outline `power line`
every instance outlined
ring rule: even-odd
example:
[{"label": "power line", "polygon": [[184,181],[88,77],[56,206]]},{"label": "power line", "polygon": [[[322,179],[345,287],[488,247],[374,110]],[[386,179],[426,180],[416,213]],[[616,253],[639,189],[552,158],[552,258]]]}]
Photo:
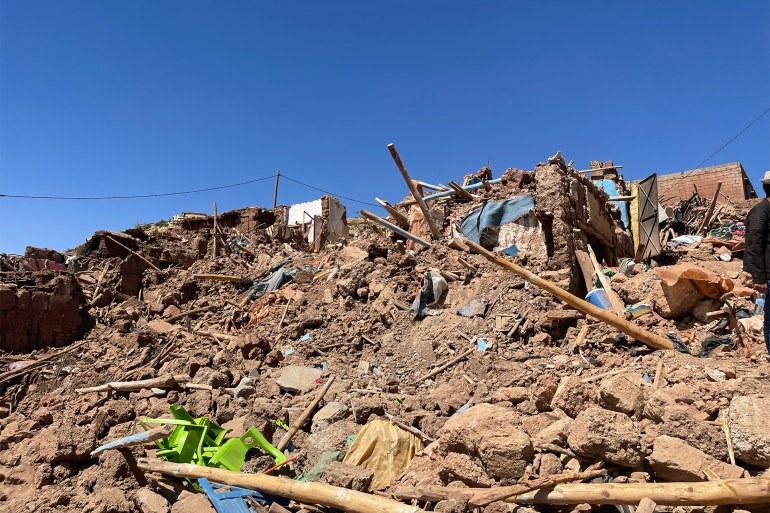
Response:
[{"label": "power line", "polygon": [[350,201],[376,207],[380,206],[369,202],[363,201],[348,197],[328,191],[319,188],[302,182],[294,179],[282,173],[281,172],[281,177],[296,183],[312,189],[344,199]]},{"label": "power line", "polygon": [[182,195],[223,189],[241,186],[274,178],[274,175],[269,176],[237,183],[207,188],[176,192],[134,195],[128,195],[120,196],[116,195],[110,196],[85,196],[81,197],[75,196],[44,196],[4,194],[0,193],[0,197],[28,199],[65,200],[105,200],[149,198]]},{"label": "power line", "polygon": [[763,117],[770,112],[770,108],[768,108],[758,116],[718,149],[701,162],[694,168],[687,172],[683,172],[681,176],[671,180],[671,184],[661,192],[658,193],[659,197],[672,188],[681,180],[690,175],[690,174],[699,170],[701,166],[707,162],[739,137]]}]

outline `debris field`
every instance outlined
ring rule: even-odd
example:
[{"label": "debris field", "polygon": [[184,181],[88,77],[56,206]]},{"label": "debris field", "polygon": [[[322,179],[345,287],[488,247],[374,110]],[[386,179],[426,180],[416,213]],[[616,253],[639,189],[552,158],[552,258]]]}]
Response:
[{"label": "debris field", "polygon": [[[400,201],[377,200],[389,214],[386,218],[365,211],[355,219],[330,195],[301,208],[317,210],[296,221],[291,207],[249,208],[213,215],[184,213],[170,221],[117,232],[98,231],[82,245],[64,253],[30,247],[24,256],[0,255],[0,509],[14,513],[68,511],[87,513],[411,511],[476,512],[585,511],[770,511],[770,369],[750,277],[742,271],[742,221],[750,205],[693,196],[672,206],[645,245],[632,227],[643,208],[641,185],[625,183],[613,162],[592,162],[588,172],[576,170],[558,154],[530,170],[508,169],[496,180],[488,166],[446,186],[412,180],[392,145],[391,152],[412,193]],[[239,509],[225,509],[208,483],[234,487]]]}]

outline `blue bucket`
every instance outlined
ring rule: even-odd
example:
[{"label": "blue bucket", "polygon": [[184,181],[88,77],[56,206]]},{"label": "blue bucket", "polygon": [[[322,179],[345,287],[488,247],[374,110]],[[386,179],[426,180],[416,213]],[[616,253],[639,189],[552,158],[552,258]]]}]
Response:
[{"label": "blue bucket", "polygon": [[585,296],[585,300],[594,305],[602,309],[607,310],[612,309],[612,305],[609,299],[609,297],[605,290],[601,288],[599,288],[591,291]]}]

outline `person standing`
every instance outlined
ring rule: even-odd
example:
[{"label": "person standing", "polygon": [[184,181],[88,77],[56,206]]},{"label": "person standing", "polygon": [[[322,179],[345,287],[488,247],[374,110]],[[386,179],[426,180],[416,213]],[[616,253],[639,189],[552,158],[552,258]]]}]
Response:
[{"label": "person standing", "polygon": [[[743,269],[751,275],[754,289],[761,293],[767,294],[770,281],[770,171],[767,171],[761,181],[766,197],[751,209],[745,221],[746,237],[746,247],[744,253]],[[769,302],[766,298],[764,308],[764,338],[770,360],[770,310],[768,306]]]}]

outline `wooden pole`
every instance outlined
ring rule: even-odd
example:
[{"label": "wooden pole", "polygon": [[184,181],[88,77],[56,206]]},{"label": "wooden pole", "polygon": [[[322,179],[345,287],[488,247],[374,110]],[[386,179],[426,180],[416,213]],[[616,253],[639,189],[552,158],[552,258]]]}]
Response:
[{"label": "wooden pole", "polygon": [[76,393],[102,392],[112,390],[123,392],[130,391],[136,391],[154,388],[167,388],[186,383],[191,379],[189,375],[169,375],[148,379],[136,381],[112,382],[92,387],[75,389]]},{"label": "wooden pole", "polygon": [[674,345],[671,341],[661,336],[643,329],[613,313],[602,309],[584,300],[573,295],[565,290],[506,259],[497,256],[471,240],[466,240],[465,243],[475,251],[490,261],[506,268],[539,288],[552,294],[562,301],[586,314],[594,316],[609,325],[651,347],[658,349],[673,349]]},{"label": "wooden pole", "polygon": [[364,218],[381,225],[400,235],[421,245],[427,248],[431,248],[431,244],[424,240],[409,233],[397,226],[365,210],[360,211]]},{"label": "wooden pole", "polygon": [[579,170],[576,172],[581,173],[585,173],[597,171],[602,171],[614,169],[620,169],[624,167],[621,165],[617,165],[615,166],[601,167],[599,168],[583,170]]},{"label": "wooden pole", "polygon": [[376,197],[375,200],[381,207],[387,211],[390,216],[394,219],[399,226],[405,229],[409,229],[409,222],[407,217],[387,202]]},{"label": "wooden pole", "polygon": [[471,194],[462,188],[459,184],[455,182],[450,180],[448,185],[455,191],[457,196],[461,199],[471,201],[476,198]]},{"label": "wooden pole", "polygon": [[505,501],[520,504],[636,504],[647,498],[660,505],[675,506],[747,505],[752,504],[767,504],[770,497],[770,478],[745,478],[717,481],[652,483],[638,483],[620,484],[612,483],[586,484],[580,483],[562,484],[550,489],[545,489],[535,492],[530,492],[507,499]]},{"label": "wooden pole", "polygon": [[196,314],[204,313],[216,307],[212,305],[209,306],[203,307],[191,310],[174,315],[169,317],[161,320],[166,322],[171,323],[189,316],[198,315]]},{"label": "wooden pole", "polygon": [[93,305],[94,300],[95,301],[103,283],[103,281],[110,266],[110,262],[111,261],[107,260],[104,265],[99,277],[95,288],[90,301]]},{"label": "wooden pole", "polygon": [[213,207],[213,236],[214,234],[213,243],[213,254],[212,259],[216,259],[218,251],[218,223],[217,206],[215,201]]},{"label": "wooden pole", "polygon": [[280,451],[282,451],[286,448],[293,437],[311,415],[326,393],[335,379],[335,376],[331,376],[324,385],[318,392],[313,400],[297,419],[289,428],[287,432],[279,442],[276,448]]},{"label": "wooden pole", "polygon": [[137,462],[139,468],[146,471],[194,479],[204,478],[223,484],[257,490],[263,493],[287,498],[306,504],[326,506],[351,513],[419,513],[425,511],[417,507],[401,503],[389,498],[333,486],[318,482],[304,482],[261,474],[251,474],[187,464],[168,462],[147,458],[139,458]]},{"label": "wooden pole", "polygon": [[438,374],[449,367],[461,361],[467,357],[474,352],[477,348],[474,346],[466,351],[430,372],[426,374],[415,380],[414,384],[417,384]]},{"label": "wooden pole", "polygon": [[130,253],[133,254],[149,265],[149,266],[158,271],[162,270],[156,266],[144,257],[135,252],[112,237],[106,234],[105,237],[118,245],[126,250]]},{"label": "wooden pole", "polygon": [[433,502],[466,496],[469,500],[469,506],[476,507],[483,507],[493,502],[505,500],[513,496],[539,489],[553,487],[557,484],[594,478],[607,475],[607,471],[603,469],[590,469],[583,472],[569,472],[540,478],[525,483],[508,486],[487,488],[469,488],[434,486],[428,485],[418,487],[406,486],[396,486],[392,493],[393,497],[402,500],[413,500]]},{"label": "wooden pole", "polygon": [[218,281],[226,281],[239,283],[245,280],[241,277],[230,275],[206,274],[197,274],[197,273],[192,276],[196,279],[204,279]]},{"label": "wooden pole", "polygon": [[602,269],[590,244],[586,244],[590,258],[596,274],[611,303],[613,311],[619,316],[622,317],[624,313],[624,303],[612,289],[609,278],[604,274]]},{"label": "wooden pole", "polygon": [[711,219],[718,197],[722,185],[722,181],[717,182],[715,192],[706,214],[701,225],[698,230],[697,233],[705,235],[707,233],[708,229]]},{"label": "wooden pole", "polygon": [[401,160],[399,155],[393,143],[388,144],[388,148],[411,193],[422,212],[430,228],[433,237],[437,240],[441,238],[441,234],[440,230],[432,216],[422,196],[417,190]]},{"label": "wooden pole", "polygon": [[280,171],[278,168],[276,171],[276,175],[274,188],[273,205],[273,209],[275,209],[277,205],[278,188],[280,175]]}]

